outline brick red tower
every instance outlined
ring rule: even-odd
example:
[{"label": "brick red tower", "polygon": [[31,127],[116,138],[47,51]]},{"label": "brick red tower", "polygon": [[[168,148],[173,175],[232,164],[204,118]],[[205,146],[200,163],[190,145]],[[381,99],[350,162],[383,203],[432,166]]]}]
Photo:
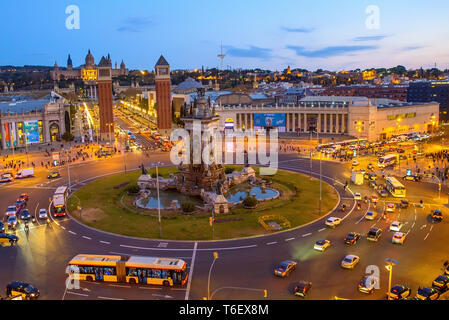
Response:
[{"label": "brick red tower", "polygon": [[98,91],[99,113],[100,119],[100,135],[101,139],[107,141],[114,142],[114,128],[113,107],[112,84],[112,74],[110,66],[106,66],[100,62],[98,69],[98,75],[97,79]]},{"label": "brick red tower", "polygon": [[171,91],[170,70],[169,65],[165,58],[161,55],[155,66],[156,76],[155,74],[156,92],[157,114],[157,123],[158,131],[163,135],[170,135],[172,127],[172,119],[171,96]]}]

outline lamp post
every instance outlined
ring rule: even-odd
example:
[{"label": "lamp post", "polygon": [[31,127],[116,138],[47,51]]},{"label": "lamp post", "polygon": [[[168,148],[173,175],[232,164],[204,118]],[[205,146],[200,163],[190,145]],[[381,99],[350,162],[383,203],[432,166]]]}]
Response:
[{"label": "lamp post", "polygon": [[27,146],[28,144],[26,130],[24,133],[25,140],[25,144],[27,159],[27,165],[29,168],[30,163],[29,165],[29,159],[28,148]]},{"label": "lamp post", "polygon": [[215,263],[218,258],[218,252],[214,252],[213,255],[214,258],[209,271],[208,278],[208,283],[207,296],[207,300],[210,300],[210,280],[212,269]]},{"label": "lamp post", "polygon": [[387,258],[385,261],[386,265],[385,266],[386,270],[389,271],[389,279],[388,296],[388,300],[391,300],[390,296],[391,292],[391,284],[392,276],[393,266],[397,264],[398,263],[397,261],[393,259]]},{"label": "lamp post", "polygon": [[71,185],[70,172],[69,159],[68,152],[70,151],[66,150],[67,167],[68,175],[68,190],[70,194],[71,189]]},{"label": "lamp post", "polygon": [[156,168],[157,189],[158,203],[158,215],[159,231],[159,235],[161,239],[162,237],[161,221],[160,208],[160,202],[159,185],[159,180],[158,167],[160,164],[160,162],[155,162],[157,163],[152,163],[152,166],[155,166]]}]

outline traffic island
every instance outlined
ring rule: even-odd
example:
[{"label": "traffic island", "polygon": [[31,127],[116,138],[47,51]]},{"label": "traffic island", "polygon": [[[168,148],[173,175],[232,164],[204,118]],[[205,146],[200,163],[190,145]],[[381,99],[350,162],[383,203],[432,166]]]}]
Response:
[{"label": "traffic island", "polygon": [[[278,192],[279,196],[271,200],[259,201],[255,208],[247,209],[242,202],[229,209],[229,213],[216,215],[212,234],[211,219],[211,212],[196,210],[188,214],[183,213],[181,209],[161,210],[162,239],[171,240],[221,240],[270,234],[276,229],[270,228],[264,228],[260,221],[266,221],[263,217],[283,217],[279,221],[282,225],[279,231],[295,228],[315,220],[326,214],[335,207],[338,201],[338,196],[334,188],[323,182],[321,216],[319,212],[319,180],[312,179],[308,176],[290,171],[279,170],[274,176],[263,176],[266,185]],[[141,170],[132,172],[116,175],[97,180],[81,188],[72,195],[68,202],[68,208],[71,216],[86,225],[100,230],[123,235],[144,238],[159,239],[158,210],[141,209],[135,206],[136,196],[128,192],[137,186],[137,180],[141,174]],[[167,178],[178,171],[176,167],[159,168],[159,176]],[[154,170],[148,170],[148,174],[155,174]],[[254,168],[258,176],[259,168]]]}]

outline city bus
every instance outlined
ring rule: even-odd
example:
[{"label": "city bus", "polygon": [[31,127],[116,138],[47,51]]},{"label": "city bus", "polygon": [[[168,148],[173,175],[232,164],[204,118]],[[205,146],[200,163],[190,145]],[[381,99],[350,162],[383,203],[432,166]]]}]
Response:
[{"label": "city bus", "polygon": [[399,159],[398,155],[394,154],[389,154],[378,158],[378,167],[383,167],[394,166],[399,160]]},{"label": "city bus", "polygon": [[405,197],[406,195],[406,190],[405,188],[396,178],[392,177],[386,177],[385,182],[386,180],[386,187],[389,192],[395,197]]},{"label": "city bus", "polygon": [[66,201],[68,194],[68,187],[66,186],[61,186],[56,189],[56,190],[52,200],[53,212],[54,216],[65,216],[66,214]]},{"label": "city bus", "polygon": [[148,284],[169,286],[178,285],[185,285],[187,281],[188,275],[186,270],[187,264],[184,260],[176,258],[150,257],[144,256],[95,255],[91,254],[79,254],[69,261],[67,271],[71,279],[75,279],[89,281],[122,282],[133,284]]}]

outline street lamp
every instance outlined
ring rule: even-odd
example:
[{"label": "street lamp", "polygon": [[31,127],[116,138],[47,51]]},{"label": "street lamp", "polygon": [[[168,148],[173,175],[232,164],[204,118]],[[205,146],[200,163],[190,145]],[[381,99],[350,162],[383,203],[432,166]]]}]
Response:
[{"label": "street lamp", "polygon": [[159,185],[159,181],[158,166],[162,163],[158,162],[154,163],[153,161],[152,166],[154,167],[155,165],[156,169],[157,189],[158,203],[158,215],[159,231],[159,235],[161,239],[162,237],[161,221],[160,206],[160,202]]},{"label": "street lamp", "polygon": [[210,300],[210,280],[212,269],[215,263],[215,262],[218,258],[218,252],[213,252],[213,255],[214,259],[212,263],[209,271],[208,278],[207,300]]},{"label": "street lamp", "polygon": [[386,265],[385,266],[386,270],[389,271],[389,279],[388,296],[388,300],[391,300],[390,295],[391,297],[391,285],[393,266],[396,265],[398,263],[397,261],[393,259],[387,258],[385,261]]}]

